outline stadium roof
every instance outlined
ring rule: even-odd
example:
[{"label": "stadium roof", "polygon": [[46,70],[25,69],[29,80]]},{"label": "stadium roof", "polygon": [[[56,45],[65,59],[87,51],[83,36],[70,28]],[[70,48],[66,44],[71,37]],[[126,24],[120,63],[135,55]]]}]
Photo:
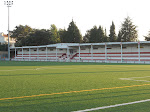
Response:
[{"label": "stadium roof", "polygon": [[98,45],[119,45],[123,44],[121,45],[127,44],[125,45],[132,44],[136,44],[140,43],[141,44],[150,44],[150,41],[141,41],[137,42],[113,42],[99,43],[60,43],[47,45],[35,46],[28,46],[16,47],[12,47],[9,49],[13,49],[18,48],[16,49],[23,48],[44,48],[42,47],[46,48],[44,47],[50,47],[56,48],[60,49],[58,48],[63,49],[73,47],[81,46],[85,46]]}]

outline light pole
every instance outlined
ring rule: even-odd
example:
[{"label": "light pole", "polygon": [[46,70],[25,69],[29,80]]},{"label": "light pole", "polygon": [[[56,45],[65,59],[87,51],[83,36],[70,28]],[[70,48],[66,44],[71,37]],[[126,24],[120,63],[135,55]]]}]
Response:
[{"label": "light pole", "polygon": [[8,9],[8,60],[10,60],[10,54],[9,41],[10,36],[9,29],[9,6],[10,8],[13,4],[13,1],[4,1],[4,5],[7,5]]}]

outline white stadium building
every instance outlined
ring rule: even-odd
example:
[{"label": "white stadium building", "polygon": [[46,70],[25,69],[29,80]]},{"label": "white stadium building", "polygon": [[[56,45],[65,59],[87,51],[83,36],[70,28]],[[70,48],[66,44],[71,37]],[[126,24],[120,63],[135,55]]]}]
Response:
[{"label": "white stadium building", "polygon": [[140,42],[118,42],[98,43],[61,43],[48,45],[38,46],[30,46],[16,47],[12,47],[10,48],[11,52],[15,55],[11,56],[11,60],[18,61],[51,61],[70,62],[96,62],[115,63],[150,63],[150,42],[148,41],[142,41]]}]

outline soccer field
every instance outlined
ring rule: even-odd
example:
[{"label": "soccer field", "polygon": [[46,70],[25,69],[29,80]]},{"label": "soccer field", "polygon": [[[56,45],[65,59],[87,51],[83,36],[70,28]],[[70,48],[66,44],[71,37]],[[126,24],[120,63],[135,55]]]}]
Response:
[{"label": "soccer field", "polygon": [[122,64],[114,64],[92,63],[68,63],[46,62],[10,62],[0,61],[0,112],[69,112],[78,111],[85,112],[83,111],[110,112],[149,112],[150,110],[150,65]]}]

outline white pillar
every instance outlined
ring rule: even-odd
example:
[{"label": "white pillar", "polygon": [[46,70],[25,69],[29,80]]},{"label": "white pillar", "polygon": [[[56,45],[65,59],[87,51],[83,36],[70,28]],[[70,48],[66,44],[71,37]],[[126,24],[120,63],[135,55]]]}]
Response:
[{"label": "white pillar", "polygon": [[123,61],[122,50],[122,42],[120,43],[121,47],[121,64]]},{"label": "white pillar", "polygon": [[15,49],[15,61],[16,59],[16,47]]},{"label": "white pillar", "polygon": [[93,45],[91,43],[91,56],[93,62]]},{"label": "white pillar", "polygon": [[67,45],[67,61],[70,59],[69,54],[69,47]]},{"label": "white pillar", "polygon": [[79,62],[80,60],[80,43],[79,45]]},{"label": "white pillar", "polygon": [[10,47],[7,49],[9,49],[8,52],[9,52],[8,56],[9,62],[11,60],[10,51]]},{"label": "white pillar", "polygon": [[105,61],[107,61],[107,44],[105,42]]},{"label": "white pillar", "polygon": [[39,61],[39,48],[37,46],[37,58]]},{"label": "white pillar", "polygon": [[22,61],[23,59],[23,47],[22,49]]},{"label": "white pillar", "polygon": [[140,61],[140,42],[138,42],[138,53],[139,63]]},{"label": "white pillar", "polygon": [[56,62],[57,60],[57,47],[56,49]]},{"label": "white pillar", "polygon": [[48,55],[47,57],[48,52],[47,47],[46,45],[46,60],[48,60]]},{"label": "white pillar", "polygon": [[29,61],[31,61],[31,57],[30,46],[29,49]]}]

